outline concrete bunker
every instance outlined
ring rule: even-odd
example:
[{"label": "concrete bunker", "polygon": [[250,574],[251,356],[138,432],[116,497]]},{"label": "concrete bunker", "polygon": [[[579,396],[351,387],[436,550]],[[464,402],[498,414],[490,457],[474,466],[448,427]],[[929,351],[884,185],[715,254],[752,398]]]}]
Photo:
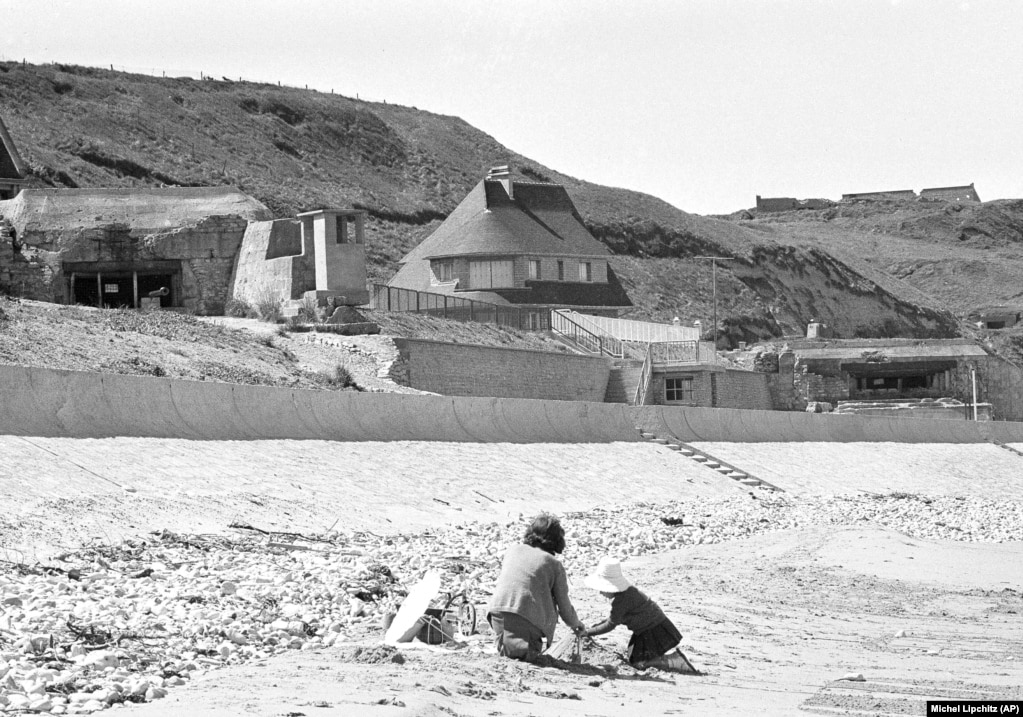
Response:
[{"label": "concrete bunker", "polygon": [[66,262],[61,266],[67,281],[68,303],[108,308],[167,309],[179,306],[182,293],[182,275],[181,262],[176,260],[145,262],[141,265],[127,267],[114,262]]},{"label": "concrete bunker", "polygon": [[365,210],[325,209],[304,213],[293,219],[272,220],[270,211],[258,201],[232,187],[170,187],[158,189],[27,189],[0,204],[0,290],[32,299],[115,309],[164,309],[216,315],[224,312],[227,301],[233,296],[253,303],[268,292],[284,305],[284,315],[311,292],[321,306],[331,296],[335,305],[359,306],[368,303],[365,251]]}]

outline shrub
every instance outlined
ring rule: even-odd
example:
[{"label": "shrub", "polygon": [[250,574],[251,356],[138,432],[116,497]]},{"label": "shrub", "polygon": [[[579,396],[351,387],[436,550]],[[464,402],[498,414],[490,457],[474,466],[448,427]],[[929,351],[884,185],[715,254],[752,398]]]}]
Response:
[{"label": "shrub", "polygon": [[265,287],[258,292],[255,301],[255,307],[259,318],[265,322],[276,323],[282,318],[282,313],[283,301],[282,297],[269,287]]},{"label": "shrub", "polygon": [[255,313],[253,307],[246,301],[231,297],[225,304],[224,312],[226,316],[241,318],[252,317]]},{"label": "shrub", "polygon": [[354,379],[350,371],[343,362],[339,362],[334,366],[333,375],[329,377],[328,382],[330,385],[342,388],[359,388]]},{"label": "shrub", "polygon": [[303,298],[298,310],[298,319],[303,322],[308,323],[321,323],[320,310],[316,300],[311,297],[307,296]]}]

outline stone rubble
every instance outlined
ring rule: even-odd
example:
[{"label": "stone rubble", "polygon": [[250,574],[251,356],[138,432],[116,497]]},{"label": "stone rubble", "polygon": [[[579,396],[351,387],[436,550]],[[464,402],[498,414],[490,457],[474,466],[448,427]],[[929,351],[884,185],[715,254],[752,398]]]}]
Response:
[{"label": "stone rubble", "polygon": [[[520,540],[525,518],[502,524],[469,523],[415,533],[392,535],[340,531],[321,536],[270,534],[243,525],[230,535],[182,535],[165,531],[111,545],[93,544],[44,566],[0,561],[0,712],[87,713],[128,703],[155,700],[197,675],[227,665],[266,660],[286,650],[316,650],[379,636],[382,615],[395,610],[410,587],[430,569],[441,571],[445,592],[466,593],[482,614],[506,545]],[[576,585],[604,553],[624,558],[749,537],[762,532],[822,525],[880,524],[917,538],[988,542],[1023,541],[1023,502],[904,494],[798,498],[761,491],[738,497],[632,505],[563,515],[567,534],[566,567]]]}]

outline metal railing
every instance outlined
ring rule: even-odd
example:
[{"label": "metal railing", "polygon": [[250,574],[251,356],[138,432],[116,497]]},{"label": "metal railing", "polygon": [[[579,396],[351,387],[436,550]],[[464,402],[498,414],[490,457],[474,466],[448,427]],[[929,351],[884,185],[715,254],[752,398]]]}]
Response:
[{"label": "metal railing", "polygon": [[435,317],[467,322],[489,323],[529,331],[547,331],[551,329],[550,310],[534,308],[528,309],[512,306],[501,305],[437,293],[425,292],[373,283],[371,294],[371,304],[373,308],[385,311],[423,314]]},{"label": "metal railing", "polygon": [[604,335],[587,327],[575,312],[563,310],[552,310],[550,314],[550,330],[568,339],[588,352],[622,359],[625,355],[625,348],[623,342],[611,336]]},{"label": "metal railing", "polygon": [[602,333],[616,337],[624,341],[647,344],[662,342],[700,340],[700,329],[693,327],[617,318],[605,316],[597,316],[585,315],[587,326]]},{"label": "metal railing", "polygon": [[649,389],[650,381],[652,376],[653,360],[653,355],[652,344],[648,344],[647,353],[642,368],[633,404],[637,406],[645,405]]},{"label": "metal railing", "polygon": [[700,341],[673,341],[671,342],[658,342],[649,344],[653,365],[657,366],[701,362]]}]

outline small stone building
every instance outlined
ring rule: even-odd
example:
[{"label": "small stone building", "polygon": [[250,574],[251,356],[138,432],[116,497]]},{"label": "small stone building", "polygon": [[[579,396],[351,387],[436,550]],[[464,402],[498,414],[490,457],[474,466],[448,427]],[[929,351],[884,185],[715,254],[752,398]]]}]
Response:
[{"label": "small stone building", "polygon": [[971,377],[970,369],[989,356],[982,347],[967,339],[918,340],[901,339],[872,340],[797,341],[790,344],[795,358],[795,378],[799,391],[807,401],[836,403],[851,400],[906,399],[950,397],[970,401]]},{"label": "small stone building", "polygon": [[435,231],[401,260],[401,268],[387,286],[541,310],[566,307],[584,313],[615,316],[632,304],[610,265],[611,252],[588,232],[563,185],[512,180],[507,167],[497,167],[475,187]]},{"label": "small stone building", "polygon": [[997,330],[1009,328],[1016,326],[1021,321],[1021,311],[1006,307],[977,310],[968,315],[968,319],[972,322],[979,328],[991,330]]}]

